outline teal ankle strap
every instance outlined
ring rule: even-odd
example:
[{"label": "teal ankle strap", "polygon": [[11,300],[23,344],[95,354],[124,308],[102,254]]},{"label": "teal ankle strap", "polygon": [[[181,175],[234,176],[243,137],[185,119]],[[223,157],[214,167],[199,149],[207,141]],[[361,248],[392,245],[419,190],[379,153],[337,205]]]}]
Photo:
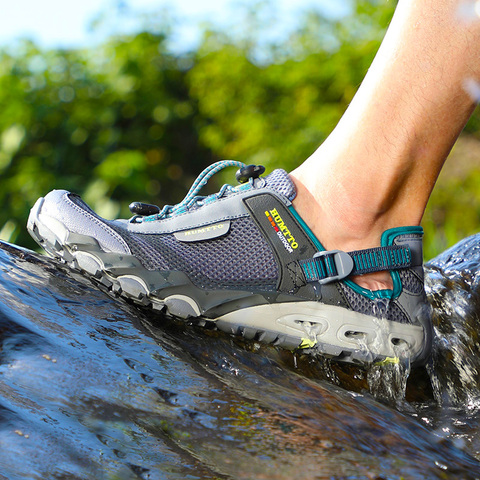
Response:
[{"label": "teal ankle strap", "polygon": [[391,245],[387,246],[355,251],[349,253],[337,250],[317,252],[312,259],[299,260],[299,264],[305,276],[306,282],[317,282],[324,284],[343,279],[349,276],[366,274],[381,271],[399,270],[412,267],[412,257],[410,248],[406,246]]}]

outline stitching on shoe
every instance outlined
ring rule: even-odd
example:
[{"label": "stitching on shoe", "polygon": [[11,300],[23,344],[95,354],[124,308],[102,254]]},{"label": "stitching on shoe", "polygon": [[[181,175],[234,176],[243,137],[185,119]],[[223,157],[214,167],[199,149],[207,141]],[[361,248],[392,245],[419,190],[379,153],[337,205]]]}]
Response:
[{"label": "stitching on shoe", "polygon": [[352,306],[350,302],[349,302],[344,290],[345,286],[337,282],[337,283],[334,284],[339,294],[343,300],[346,306],[347,304],[348,308],[352,309]]},{"label": "stitching on shoe", "polygon": [[[200,223],[194,223],[190,226],[185,226],[173,228],[163,229],[159,231],[151,231],[133,230],[129,230],[130,233],[148,235],[171,234],[179,231],[186,230],[212,224],[213,223],[221,222],[226,220],[239,219],[248,217],[250,216],[247,211],[246,213],[237,215],[231,215],[217,218],[216,217],[214,221],[210,220]],[[166,220],[174,220],[183,216],[187,214],[194,214],[195,211],[179,214],[178,216],[166,219],[156,220],[151,222],[147,222],[143,223],[143,225],[151,223],[153,226],[154,222],[162,222]]]},{"label": "stitching on shoe", "polygon": [[299,289],[307,284],[303,276],[303,274],[300,268],[296,262],[291,262],[286,264],[286,268],[294,285],[293,293],[296,293]]}]

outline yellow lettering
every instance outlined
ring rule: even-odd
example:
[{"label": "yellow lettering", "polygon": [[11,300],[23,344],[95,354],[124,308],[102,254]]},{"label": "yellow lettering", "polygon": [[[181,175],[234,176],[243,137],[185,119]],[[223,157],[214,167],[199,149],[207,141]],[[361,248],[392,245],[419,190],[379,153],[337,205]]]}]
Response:
[{"label": "yellow lettering", "polygon": [[298,248],[298,244],[286,225],[285,224],[282,218],[276,209],[273,209],[269,211],[271,212],[265,211],[266,216],[268,217],[272,216],[278,228],[283,234],[287,243],[284,243],[285,246],[289,245],[292,249]]}]

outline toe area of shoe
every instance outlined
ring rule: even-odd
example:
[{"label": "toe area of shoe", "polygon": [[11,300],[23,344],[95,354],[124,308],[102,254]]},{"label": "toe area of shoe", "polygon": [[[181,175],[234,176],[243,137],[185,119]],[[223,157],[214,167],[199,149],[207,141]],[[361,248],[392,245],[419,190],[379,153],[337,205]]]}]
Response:
[{"label": "toe area of shoe", "polygon": [[34,226],[50,230],[57,238],[60,243],[65,244],[71,234],[75,234],[94,239],[104,252],[125,253],[130,253],[128,246],[119,233],[114,230],[109,226],[108,221],[95,214],[78,196],[66,190],[53,190],[43,198],[38,199],[31,211],[27,226],[29,230],[33,231]]}]

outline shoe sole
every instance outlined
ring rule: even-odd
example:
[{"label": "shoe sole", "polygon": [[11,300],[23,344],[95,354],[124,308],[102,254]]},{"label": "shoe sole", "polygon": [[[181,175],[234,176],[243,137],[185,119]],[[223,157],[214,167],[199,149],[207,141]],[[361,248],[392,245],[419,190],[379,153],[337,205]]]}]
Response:
[{"label": "shoe sole", "polygon": [[[212,321],[220,331],[294,350],[299,349],[308,353],[317,353],[345,362],[363,364],[387,360],[409,355],[411,360],[423,363],[428,341],[427,328],[420,325],[404,324],[366,315],[340,307],[310,301],[269,303],[261,293],[223,290],[207,291],[195,287],[183,272],[161,271],[149,271],[132,255],[104,252],[94,238],[72,232],[60,221],[41,212],[44,199],[40,198],[32,209],[26,226],[33,238],[46,252],[80,273],[85,273],[112,291],[140,305],[148,306],[165,314],[203,325]],[[422,313],[416,312],[419,318]]]}]

